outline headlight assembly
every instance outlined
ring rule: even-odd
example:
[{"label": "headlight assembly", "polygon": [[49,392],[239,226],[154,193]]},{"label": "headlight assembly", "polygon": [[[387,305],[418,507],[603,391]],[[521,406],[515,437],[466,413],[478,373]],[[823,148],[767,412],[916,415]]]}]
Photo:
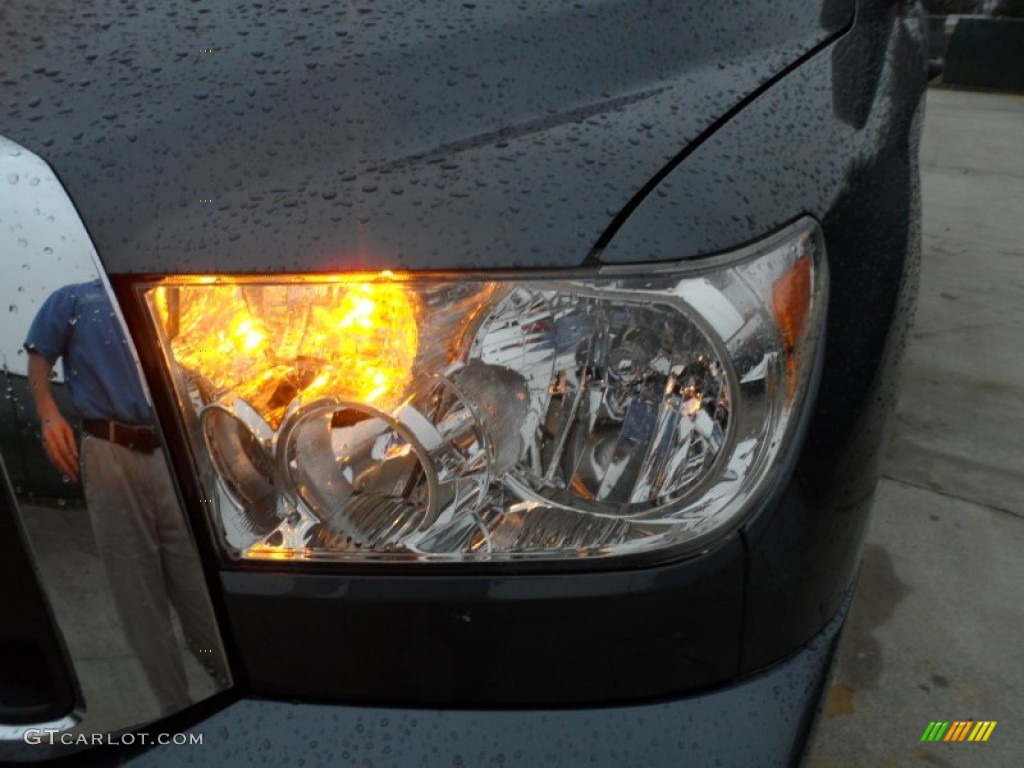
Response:
[{"label": "headlight assembly", "polygon": [[156,330],[198,465],[200,479],[213,501],[213,519],[226,553],[245,559],[459,561],[601,557],[671,548],[685,554],[736,528],[769,482],[804,403],[824,319],[826,272],[819,230],[805,218],[775,236],[736,253],[701,261],[536,274],[390,274],[174,277],[143,283],[140,292]]}]

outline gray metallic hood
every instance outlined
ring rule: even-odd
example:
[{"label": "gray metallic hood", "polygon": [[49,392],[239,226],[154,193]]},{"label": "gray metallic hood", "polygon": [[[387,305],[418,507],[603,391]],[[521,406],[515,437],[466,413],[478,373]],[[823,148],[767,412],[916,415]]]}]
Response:
[{"label": "gray metallic hood", "polygon": [[376,269],[425,269],[578,266],[613,221],[662,168],[760,87],[850,23],[853,2],[782,0],[754,4],[668,0],[483,0],[473,3],[385,1],[238,3],[8,0],[0,10],[0,74],[4,100],[0,132],[46,159],[62,179],[111,273]]}]

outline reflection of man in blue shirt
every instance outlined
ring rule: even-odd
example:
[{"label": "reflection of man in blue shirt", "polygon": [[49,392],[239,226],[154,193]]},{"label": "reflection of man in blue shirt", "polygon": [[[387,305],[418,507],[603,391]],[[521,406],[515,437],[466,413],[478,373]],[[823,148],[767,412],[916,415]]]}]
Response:
[{"label": "reflection of man in blue shirt", "polygon": [[[33,320],[25,344],[29,354],[29,382],[42,428],[43,442],[52,464],[74,481],[81,465],[85,495],[96,540],[129,641],[139,659],[164,714],[191,704],[181,653],[174,635],[169,606],[173,604],[190,647],[215,676],[225,682],[227,676],[201,570],[156,436],[150,407],[146,399],[133,358],[105,289],[99,280],[64,286],[48,297]],[[82,418],[83,439],[80,463],[72,427],[58,409],[52,393],[50,377],[57,358],[63,358],[65,381],[74,407]]]},{"label": "reflection of man in blue shirt", "polygon": [[49,380],[50,372],[57,359],[63,357],[65,378],[73,405],[85,423],[107,420],[129,425],[151,425],[151,411],[138,380],[135,365],[101,282],[97,279],[91,282],[61,287],[48,297],[31,325],[25,346],[31,354],[29,360],[29,379],[43,426],[43,441],[48,455],[57,468],[74,480],[78,476],[77,450],[74,444],[73,430],[61,414],[50,393]]}]

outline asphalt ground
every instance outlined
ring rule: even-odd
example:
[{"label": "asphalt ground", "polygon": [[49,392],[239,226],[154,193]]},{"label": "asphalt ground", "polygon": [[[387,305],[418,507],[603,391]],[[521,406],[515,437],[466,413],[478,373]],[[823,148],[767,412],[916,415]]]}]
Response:
[{"label": "asphalt ground", "polygon": [[[808,768],[889,768],[893,766],[956,766],[1010,768],[1024,765],[1024,215],[1024,100],[1022,96],[933,89],[928,95],[921,156],[923,223],[923,251],[919,306],[904,362],[902,389],[867,540],[858,591],[838,651],[831,682],[807,762]],[[996,721],[987,743],[921,741],[929,722]]]}]

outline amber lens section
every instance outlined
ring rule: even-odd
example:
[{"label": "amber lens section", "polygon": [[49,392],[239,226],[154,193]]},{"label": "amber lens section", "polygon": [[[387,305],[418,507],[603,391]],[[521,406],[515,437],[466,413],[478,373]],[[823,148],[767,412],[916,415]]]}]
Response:
[{"label": "amber lens section", "polygon": [[167,287],[167,297],[157,299],[168,306],[166,329],[175,362],[198,375],[211,392],[231,391],[249,402],[272,427],[277,428],[286,408],[297,399],[304,403],[326,395],[389,407],[400,400],[409,381],[418,348],[416,297],[400,284],[385,282],[343,282],[318,285],[203,284]]},{"label": "amber lens section", "polygon": [[773,284],[772,291],[773,308],[783,342],[783,347],[787,368],[787,402],[792,400],[798,380],[796,355],[799,342],[811,304],[811,299],[813,287],[812,260],[809,256],[803,256],[796,260],[790,269]]}]

